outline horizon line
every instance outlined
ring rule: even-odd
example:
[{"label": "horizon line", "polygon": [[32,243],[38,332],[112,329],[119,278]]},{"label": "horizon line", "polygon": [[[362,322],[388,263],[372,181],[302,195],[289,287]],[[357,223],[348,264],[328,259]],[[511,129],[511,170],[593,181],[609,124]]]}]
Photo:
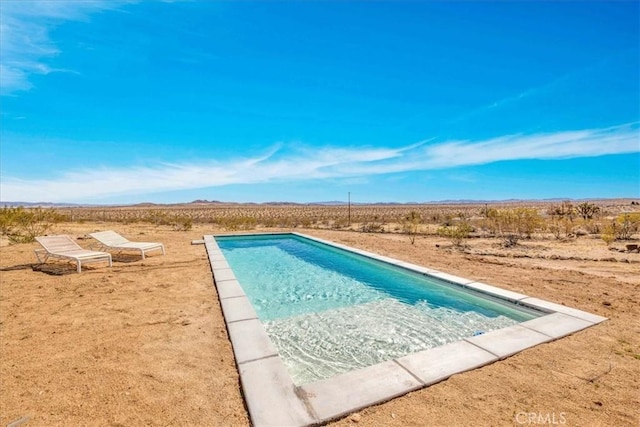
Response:
[{"label": "horizon line", "polygon": [[580,201],[629,201],[634,202],[639,196],[627,196],[623,197],[593,197],[573,198],[569,197],[535,198],[481,199],[450,199],[427,201],[412,201],[404,202],[382,201],[372,202],[342,201],[338,200],[328,201],[312,201],[308,202],[280,201],[255,202],[245,201],[227,201],[198,199],[187,202],[179,202],[163,203],[159,202],[107,203],[27,202],[15,201],[0,201],[0,207],[4,208],[11,207],[123,207],[137,207],[145,205],[164,206],[207,204],[230,205],[322,205],[326,206],[339,205],[358,205],[363,206],[386,205],[426,205],[449,204],[490,204],[526,202],[549,203],[563,201],[575,202]]}]

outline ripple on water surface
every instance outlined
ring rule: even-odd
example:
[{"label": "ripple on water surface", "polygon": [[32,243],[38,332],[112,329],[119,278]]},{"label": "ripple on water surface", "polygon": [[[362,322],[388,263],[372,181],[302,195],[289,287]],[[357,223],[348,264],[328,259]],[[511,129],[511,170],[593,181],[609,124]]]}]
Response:
[{"label": "ripple on water surface", "polygon": [[517,321],[501,316],[491,318],[475,312],[459,313],[443,308],[433,309],[426,305],[410,306],[391,298],[368,303],[266,322],[266,330],[277,347],[296,384],[304,384],[420,351],[453,342],[475,334],[514,325]]},{"label": "ripple on water surface", "polygon": [[295,383],[299,385],[439,346],[481,333],[510,326],[537,316],[511,305],[494,301],[485,297],[394,266],[296,237],[279,237],[270,238],[222,240],[220,246],[291,374]]}]

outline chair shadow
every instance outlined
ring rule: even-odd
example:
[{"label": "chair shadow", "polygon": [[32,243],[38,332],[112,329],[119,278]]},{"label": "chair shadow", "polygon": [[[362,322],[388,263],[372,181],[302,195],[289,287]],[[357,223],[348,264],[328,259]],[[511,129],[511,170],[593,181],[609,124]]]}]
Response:
[{"label": "chair shadow", "polygon": [[[59,276],[69,274],[77,274],[77,267],[75,263],[53,262],[43,263],[45,264],[35,263],[19,264],[0,268],[0,271],[9,272],[7,271],[32,270],[50,275]],[[142,260],[141,255],[131,254],[112,254],[112,262],[125,263],[134,263]],[[82,272],[86,269],[91,269],[93,268],[84,264],[82,266]]]},{"label": "chair shadow", "polygon": [[[30,270],[54,276],[60,276],[70,274],[77,274],[77,265],[72,263],[66,264],[61,262],[59,263],[48,263],[42,264],[38,263],[22,264],[0,268],[0,271],[9,271]],[[90,269],[92,267],[87,267],[83,265],[81,270]]]},{"label": "chair shadow", "polygon": [[75,264],[53,263],[47,263],[43,264],[32,264],[32,270],[38,272],[50,275],[56,276],[60,276],[70,274],[77,274],[77,267]]},{"label": "chair shadow", "polygon": [[0,268],[0,271],[7,271],[30,270],[40,272],[50,275],[55,275],[57,276],[74,273],[78,273],[75,264],[51,263],[42,264],[38,263],[30,263],[28,264],[20,264],[12,266]]},{"label": "chair shadow", "polygon": [[17,265],[0,268],[0,271],[14,271],[32,269],[39,264],[21,264]]},{"label": "chair shadow", "polygon": [[112,254],[112,261],[114,262],[125,263],[131,263],[139,261],[143,260],[142,259],[141,255],[120,253],[118,254]]}]

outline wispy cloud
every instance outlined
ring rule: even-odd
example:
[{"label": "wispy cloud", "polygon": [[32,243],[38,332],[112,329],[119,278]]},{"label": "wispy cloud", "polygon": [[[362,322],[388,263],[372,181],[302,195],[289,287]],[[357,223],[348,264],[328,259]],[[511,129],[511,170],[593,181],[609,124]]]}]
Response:
[{"label": "wispy cloud", "polygon": [[2,53],[0,65],[0,94],[7,95],[33,88],[29,77],[35,74],[47,74],[58,71],[71,71],[50,67],[50,60],[60,53],[55,43],[49,36],[51,30],[66,21],[77,21],[87,20],[91,14],[107,10],[112,10],[135,1],[111,1],[107,0],[97,1],[67,1],[63,0],[49,1],[3,1],[0,11],[0,49]]},{"label": "wispy cloud", "polygon": [[[486,104],[478,106],[445,122],[444,125],[455,125],[470,119],[476,119],[491,114],[499,114],[506,111],[518,109],[526,102],[550,102],[568,91],[586,92],[591,93],[602,89],[593,83],[602,77],[615,72],[625,60],[637,61],[637,50],[631,49],[623,49],[611,52],[609,56],[603,57],[588,65],[566,72],[538,85],[524,89],[518,92]],[[602,108],[602,104],[598,103],[599,108]]]},{"label": "wispy cloud", "polygon": [[153,167],[134,167],[118,169],[80,170],[69,171],[60,176],[37,180],[4,176],[0,181],[0,193],[4,201],[88,201],[123,195],[141,195],[164,191],[193,189],[228,185],[291,181],[296,180],[351,178],[419,170],[431,170],[527,159],[560,159],[640,152],[639,127],[637,123],[608,128],[530,135],[512,135],[480,141],[447,141],[438,143],[431,141],[398,148],[326,148],[320,149],[277,147],[266,155],[220,162],[208,162],[185,164],[163,163]]}]

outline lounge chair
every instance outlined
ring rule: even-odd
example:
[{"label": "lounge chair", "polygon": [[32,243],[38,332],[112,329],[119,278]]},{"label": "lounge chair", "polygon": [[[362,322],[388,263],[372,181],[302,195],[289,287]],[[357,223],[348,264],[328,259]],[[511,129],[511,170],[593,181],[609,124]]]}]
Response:
[{"label": "lounge chair", "polygon": [[90,250],[87,250],[78,245],[72,238],[67,235],[55,235],[53,236],[42,236],[34,238],[44,249],[36,249],[35,253],[40,264],[44,264],[49,257],[73,260],[77,263],[77,272],[80,273],[82,263],[102,261],[108,261],[110,268],[112,265],[112,258],[110,253]]},{"label": "lounge chair", "polygon": [[100,243],[101,249],[106,250],[116,250],[119,252],[125,250],[135,250],[140,251],[143,260],[145,257],[146,252],[158,249],[161,249],[163,256],[165,253],[165,249],[163,243],[143,242],[132,242],[114,231],[104,231],[100,232],[90,233],[89,235],[95,239]]}]

